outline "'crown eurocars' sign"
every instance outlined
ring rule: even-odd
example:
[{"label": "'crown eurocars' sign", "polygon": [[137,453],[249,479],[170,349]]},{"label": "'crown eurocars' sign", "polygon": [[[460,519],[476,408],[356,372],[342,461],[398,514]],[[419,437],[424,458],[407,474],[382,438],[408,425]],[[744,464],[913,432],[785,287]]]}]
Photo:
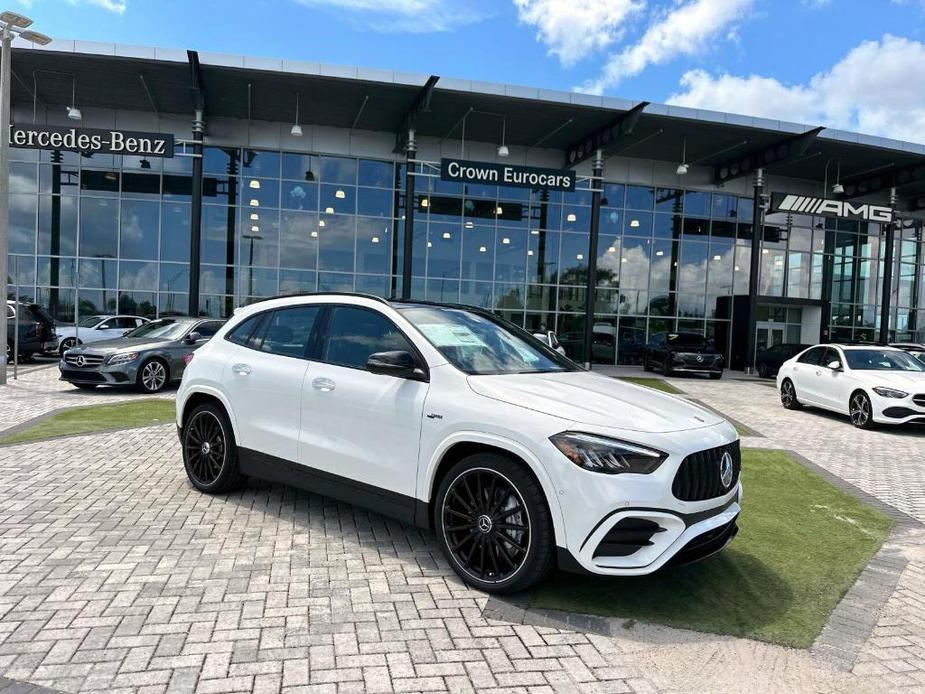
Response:
[{"label": "'crown eurocars' sign", "polygon": [[785,212],[805,214],[811,214],[881,223],[892,223],[894,215],[894,210],[887,206],[881,206],[864,203],[854,203],[848,200],[842,200],[790,194],[772,193],[770,212]]},{"label": "'crown eurocars' sign", "polygon": [[13,147],[72,151],[84,153],[101,153],[131,155],[150,157],[174,157],[174,136],[169,134],[85,128],[11,124],[9,145]]},{"label": "'crown eurocars' sign", "polygon": [[441,180],[483,184],[566,191],[573,191],[575,187],[575,175],[573,171],[463,160],[457,159],[441,159]]}]

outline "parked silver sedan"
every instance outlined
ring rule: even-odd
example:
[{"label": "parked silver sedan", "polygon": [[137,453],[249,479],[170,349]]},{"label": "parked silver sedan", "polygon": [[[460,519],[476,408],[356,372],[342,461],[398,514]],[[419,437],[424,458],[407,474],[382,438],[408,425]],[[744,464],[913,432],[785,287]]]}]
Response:
[{"label": "parked silver sedan", "polygon": [[118,338],[75,347],[65,352],[59,364],[61,379],[84,389],[92,389],[99,385],[134,385],[144,393],[156,393],[173,381],[179,381],[185,367],[195,350],[210,339],[224,322],[220,320],[189,318],[162,318],[139,327]]}]

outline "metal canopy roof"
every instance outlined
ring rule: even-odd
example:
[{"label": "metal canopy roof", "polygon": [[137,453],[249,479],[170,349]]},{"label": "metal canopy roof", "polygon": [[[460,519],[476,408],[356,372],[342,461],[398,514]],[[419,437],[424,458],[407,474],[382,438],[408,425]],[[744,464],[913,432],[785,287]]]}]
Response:
[{"label": "metal canopy roof", "polygon": [[[426,81],[425,76],[293,62],[200,53],[200,66],[205,96],[206,119],[218,117],[294,123],[296,94],[300,97],[300,122],[304,124],[395,133]],[[17,45],[14,49],[12,102],[17,106],[32,106],[35,95],[39,114],[45,109],[63,109],[70,104],[73,81],[76,77],[78,107],[114,109],[193,116],[194,90],[186,52],[55,40],[49,49]],[[415,126],[418,136],[459,140],[461,121],[466,114],[466,140],[500,143],[502,120],[505,116],[507,145],[563,150],[639,102],[442,78],[433,90],[429,111],[419,114]],[[613,154],[680,163],[682,144],[686,141],[687,163],[710,166],[807,131],[813,126],[650,104],[642,114],[632,136],[617,146]],[[892,168],[925,163],[925,146],[825,129],[803,156],[769,169],[772,174],[822,182],[829,158],[839,157],[841,180],[886,173]],[[900,197],[914,200],[925,194],[925,180],[916,180],[900,188]],[[828,177],[833,182],[836,165],[830,165]]]}]

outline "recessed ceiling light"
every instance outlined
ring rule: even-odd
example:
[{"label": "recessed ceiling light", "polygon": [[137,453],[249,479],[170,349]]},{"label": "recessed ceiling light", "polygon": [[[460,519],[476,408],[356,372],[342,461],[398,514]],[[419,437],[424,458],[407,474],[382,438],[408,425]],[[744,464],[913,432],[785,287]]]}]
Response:
[{"label": "recessed ceiling light", "polygon": [[325,213],[328,214],[333,214],[334,212],[334,208],[329,206],[325,209]]},{"label": "recessed ceiling light", "polygon": [[255,225],[252,225],[251,230],[251,232],[255,232],[253,233],[259,232],[259,226]]},{"label": "recessed ceiling light", "polygon": [[482,253],[487,252],[487,248],[484,246],[480,246],[479,251],[480,252]]},{"label": "recessed ceiling light", "polygon": [[534,229],[529,232],[533,235],[539,235],[539,230],[535,229]]},{"label": "recessed ceiling light", "polygon": [[534,254],[533,250],[528,250],[527,255],[529,256],[533,256]]},{"label": "recessed ceiling light", "polygon": [[443,239],[447,239],[447,240],[452,238],[450,232],[443,232],[442,237]]},{"label": "recessed ceiling light", "polygon": [[324,227],[326,223],[325,222],[324,220],[319,220],[319,227]]},{"label": "recessed ceiling light", "polygon": [[610,247],[609,247],[607,252],[612,253],[616,252],[616,248],[612,246]]},{"label": "recessed ceiling light", "polygon": [[496,209],[496,215],[502,215],[503,213],[503,209],[501,206],[497,206]]},{"label": "recessed ceiling light", "polygon": [[421,207],[425,208],[429,207],[429,201],[427,197],[421,199]]},{"label": "recessed ceiling light", "polygon": [[260,184],[259,180],[253,179],[249,182],[249,187],[253,189],[260,189]]},{"label": "recessed ceiling light", "polygon": [[509,243],[510,245],[510,238],[506,237],[505,236],[502,240],[502,244],[508,245]]},{"label": "recessed ceiling light", "polygon": [[583,260],[584,258],[583,254],[577,254],[576,257],[577,260]]},{"label": "recessed ceiling light", "polygon": [[664,252],[662,251],[656,251],[655,255],[659,257],[663,256],[664,254]]},{"label": "recessed ceiling light", "polygon": [[574,222],[577,220],[577,216],[573,213],[569,213],[566,218],[568,222]]},{"label": "recessed ceiling light", "polygon": [[253,221],[258,221],[259,217],[258,213],[254,212],[253,211],[250,215],[250,220]]},{"label": "recessed ceiling light", "polygon": [[379,242],[379,238],[378,236],[374,236],[371,238],[371,242],[375,244],[378,244]]},{"label": "recessed ceiling light", "polygon": [[251,199],[249,204],[253,207],[259,207],[259,200],[255,199]]},{"label": "recessed ceiling light", "polygon": [[335,197],[339,199],[345,199],[346,195],[344,190],[338,189],[335,193]]},{"label": "recessed ceiling light", "polygon": [[630,222],[630,227],[633,228],[637,228],[641,225],[638,219],[632,219]]},{"label": "recessed ceiling light", "polygon": [[318,231],[313,230],[310,234],[311,237],[316,238],[318,237]]},{"label": "recessed ceiling light", "polygon": [[464,223],[464,227],[468,229],[474,228],[474,223],[470,221],[468,221]]},{"label": "recessed ceiling light", "polygon": [[721,256],[722,255],[714,255],[713,258],[714,261],[719,261],[722,259]]},{"label": "recessed ceiling light", "polygon": [[427,247],[430,248],[432,247],[432,243],[431,241],[427,241]]}]

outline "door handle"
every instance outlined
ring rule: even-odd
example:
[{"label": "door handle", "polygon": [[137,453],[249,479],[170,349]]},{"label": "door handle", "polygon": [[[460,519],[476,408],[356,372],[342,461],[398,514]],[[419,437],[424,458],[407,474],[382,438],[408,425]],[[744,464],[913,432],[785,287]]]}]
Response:
[{"label": "door handle", "polygon": [[243,375],[247,375],[251,373],[251,368],[249,365],[242,363],[237,363],[232,366],[232,371],[237,374]]},{"label": "door handle", "polygon": [[326,378],[315,378],[312,382],[312,386],[316,389],[325,392],[329,392],[335,390],[336,386],[335,382],[333,380]]}]

